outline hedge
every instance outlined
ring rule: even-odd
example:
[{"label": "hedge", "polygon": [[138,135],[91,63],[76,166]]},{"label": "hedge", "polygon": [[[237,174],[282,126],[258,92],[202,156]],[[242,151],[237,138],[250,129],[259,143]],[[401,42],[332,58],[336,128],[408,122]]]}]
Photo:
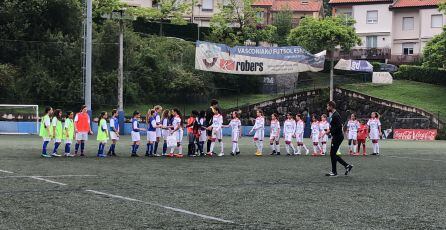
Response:
[{"label": "hedge", "polygon": [[394,73],[394,79],[409,80],[421,82],[446,86],[446,69],[442,69],[425,67],[417,66],[405,65],[401,65],[396,73]]}]

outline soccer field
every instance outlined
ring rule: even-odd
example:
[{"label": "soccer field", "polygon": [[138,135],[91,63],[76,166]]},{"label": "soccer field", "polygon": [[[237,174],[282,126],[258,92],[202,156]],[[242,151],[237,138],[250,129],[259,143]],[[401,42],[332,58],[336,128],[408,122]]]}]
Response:
[{"label": "soccer field", "polygon": [[[97,141],[87,142],[87,158],[61,158],[45,159],[40,157],[41,140],[35,136],[0,136],[0,229],[60,229],[64,228],[107,229],[266,229],[438,229],[446,227],[446,141],[426,142],[381,141],[382,156],[352,157],[344,156],[346,160],[355,166],[350,176],[343,176],[343,169],[339,168],[340,177],[328,178],[323,175],[330,170],[329,157],[294,156],[271,156],[255,157],[251,138],[244,137],[240,146],[242,153],[237,157],[229,156],[230,142],[226,140],[227,157],[169,159],[171,158],[130,158],[129,137],[124,137],[117,147],[119,157],[101,159],[95,158]],[[340,151],[345,154],[347,147],[345,142]],[[145,145],[139,150],[140,156],[145,150]]]}]

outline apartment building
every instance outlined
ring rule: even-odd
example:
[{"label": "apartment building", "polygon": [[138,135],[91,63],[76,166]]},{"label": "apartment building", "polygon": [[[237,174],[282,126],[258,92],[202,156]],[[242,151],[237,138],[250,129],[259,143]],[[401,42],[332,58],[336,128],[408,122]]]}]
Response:
[{"label": "apartment building", "polygon": [[153,0],[121,0],[121,2],[125,3],[130,6],[137,7],[152,7],[153,3]]}]

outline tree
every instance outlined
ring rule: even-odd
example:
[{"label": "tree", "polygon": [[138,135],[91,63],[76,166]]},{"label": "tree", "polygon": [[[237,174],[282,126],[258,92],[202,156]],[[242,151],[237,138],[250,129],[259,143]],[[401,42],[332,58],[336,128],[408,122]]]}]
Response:
[{"label": "tree", "polygon": [[279,46],[286,45],[287,43],[287,38],[290,32],[293,27],[292,22],[293,13],[289,10],[287,9],[283,9],[285,10],[280,11],[275,14],[274,15],[273,25],[277,28],[276,42]]},{"label": "tree", "polygon": [[252,7],[252,0],[228,0],[225,5],[219,5],[219,13],[214,14],[212,18],[211,17],[210,28],[211,32],[208,38],[209,40],[230,45],[237,45],[244,44],[245,41],[249,40],[258,43],[262,41],[272,42],[276,33],[276,27],[271,25],[263,26],[261,24],[261,19],[257,14],[260,10]]},{"label": "tree", "polygon": [[355,21],[350,18],[340,17],[329,17],[322,19],[317,19],[309,17],[305,17],[301,22],[299,27],[292,29],[288,38],[289,45],[299,45],[313,53],[325,50],[327,51],[327,55],[330,59],[330,100],[333,100],[333,71],[334,59],[333,54],[336,47],[339,47],[344,50],[349,50],[356,45],[361,44],[361,40],[355,32],[353,25]]},{"label": "tree", "polygon": [[423,66],[427,67],[446,68],[446,28],[444,28],[442,33],[438,35],[434,36],[433,40],[428,41],[423,51]]}]

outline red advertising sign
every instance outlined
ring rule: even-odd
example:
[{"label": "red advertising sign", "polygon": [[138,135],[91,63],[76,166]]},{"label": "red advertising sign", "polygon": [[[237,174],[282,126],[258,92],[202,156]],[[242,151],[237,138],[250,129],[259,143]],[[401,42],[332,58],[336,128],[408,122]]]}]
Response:
[{"label": "red advertising sign", "polygon": [[433,141],[437,135],[437,130],[435,129],[396,129],[395,128],[393,137],[394,139],[403,140],[424,140]]}]

